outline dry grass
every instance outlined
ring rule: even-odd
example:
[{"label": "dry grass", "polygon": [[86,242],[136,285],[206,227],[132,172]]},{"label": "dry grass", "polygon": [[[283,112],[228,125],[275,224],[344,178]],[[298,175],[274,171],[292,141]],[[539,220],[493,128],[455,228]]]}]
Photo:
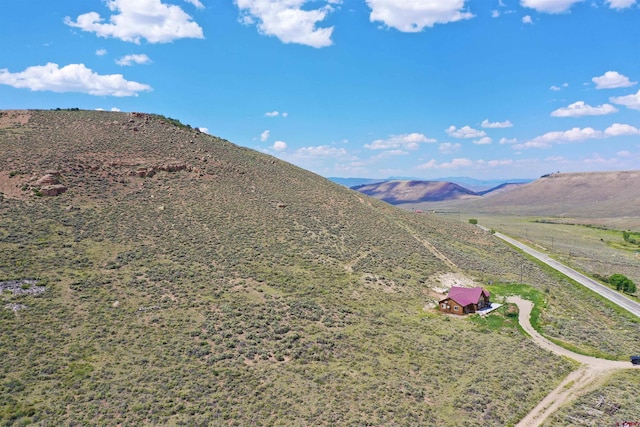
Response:
[{"label": "dry grass", "polygon": [[568,406],[561,408],[542,425],[546,427],[571,425],[598,426],[612,426],[635,425],[640,424],[640,399],[637,392],[640,381],[640,372],[636,369],[613,374],[595,389],[584,395]]},{"label": "dry grass", "polygon": [[[521,334],[508,315],[498,312],[485,323],[442,316],[424,308],[441,273],[458,273],[482,281],[507,282],[515,280],[524,262],[526,280],[550,289],[550,297],[569,295],[602,311],[600,330],[609,332],[616,353],[630,351],[640,337],[636,326],[623,334],[619,328],[629,326],[613,313],[473,227],[434,216],[407,213],[334,184],[298,168],[157,116],[99,112],[32,112],[29,122],[0,130],[0,171],[6,182],[27,188],[16,197],[5,194],[0,204],[0,280],[38,278],[47,291],[38,295],[2,294],[3,304],[23,304],[22,310],[0,309],[0,425],[143,425],[453,425],[506,425],[515,423],[573,367],[568,362],[540,350]],[[31,187],[47,169],[56,169],[69,191],[55,198],[38,197]],[[135,175],[137,168],[170,164],[185,164],[187,169],[142,178]],[[566,338],[578,340],[586,329],[580,327]],[[580,316],[578,305],[567,313]]]}]

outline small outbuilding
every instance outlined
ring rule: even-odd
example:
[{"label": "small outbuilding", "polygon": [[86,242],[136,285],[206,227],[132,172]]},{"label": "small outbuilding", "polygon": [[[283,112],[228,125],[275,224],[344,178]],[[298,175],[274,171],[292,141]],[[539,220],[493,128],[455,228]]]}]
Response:
[{"label": "small outbuilding", "polygon": [[442,312],[462,315],[476,312],[486,307],[490,307],[491,305],[489,292],[480,287],[472,288],[457,287],[455,286],[450,289],[447,297],[439,301],[439,308]]}]

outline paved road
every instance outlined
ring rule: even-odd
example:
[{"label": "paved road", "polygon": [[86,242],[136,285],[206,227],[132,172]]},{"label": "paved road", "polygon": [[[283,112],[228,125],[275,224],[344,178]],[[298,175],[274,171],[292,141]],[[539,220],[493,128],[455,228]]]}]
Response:
[{"label": "paved road", "polygon": [[[507,242],[548,265],[579,283],[595,292],[638,317],[640,317],[640,304],[582,274],[551,258],[547,255],[532,248],[518,241],[496,231],[493,235]],[[489,231],[484,226],[480,228]]]}]

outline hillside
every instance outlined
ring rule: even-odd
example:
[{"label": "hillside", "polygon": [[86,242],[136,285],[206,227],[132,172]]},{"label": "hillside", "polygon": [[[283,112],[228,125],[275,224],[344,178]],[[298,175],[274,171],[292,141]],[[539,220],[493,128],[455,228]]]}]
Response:
[{"label": "hillside", "polygon": [[495,283],[497,288],[520,279],[543,292],[549,304],[541,317],[546,332],[581,349],[626,359],[640,341],[640,326],[591,295],[548,272],[471,225],[402,210],[346,188],[277,159],[203,133],[168,118],[152,114],[87,111],[0,111],[0,360],[0,425],[472,425],[500,426],[514,424],[572,369],[571,363],[538,348],[520,332],[508,311],[498,312],[486,320],[443,316],[432,309],[445,287],[460,283]]},{"label": "hillside", "polygon": [[470,190],[480,194],[488,192],[495,188],[499,188],[505,185],[513,184],[514,185],[526,184],[532,181],[531,179],[523,179],[519,178],[507,179],[478,179],[466,177],[444,177],[436,179],[439,181],[452,182]]},{"label": "hillside", "polygon": [[474,212],[496,214],[550,216],[586,218],[605,218],[640,217],[640,171],[618,171],[614,172],[566,173],[556,173],[545,176],[533,182],[486,198],[428,206],[422,207],[440,209],[457,209],[467,212]]},{"label": "hillside", "polygon": [[476,194],[483,196],[494,196],[494,195],[510,191],[520,187],[526,183],[515,183],[507,182],[483,191],[480,191]]},{"label": "hillside", "polygon": [[353,187],[353,189],[367,195],[384,201],[391,204],[416,203],[432,201],[455,200],[479,197],[476,193],[461,186],[450,182],[426,181],[386,181],[386,182],[364,185]]}]

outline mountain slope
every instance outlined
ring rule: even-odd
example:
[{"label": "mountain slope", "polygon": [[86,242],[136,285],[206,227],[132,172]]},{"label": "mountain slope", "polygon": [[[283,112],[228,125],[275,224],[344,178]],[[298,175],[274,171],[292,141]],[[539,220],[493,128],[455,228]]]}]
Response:
[{"label": "mountain slope", "polygon": [[507,182],[483,191],[480,191],[476,194],[483,196],[491,196],[502,193],[507,192],[520,187],[526,183],[515,183]]},{"label": "mountain slope", "polygon": [[[0,113],[0,284],[3,303],[0,307],[0,418],[2,424],[67,425],[448,425],[453,418],[460,424],[502,425],[513,424],[571,369],[570,363],[542,351],[521,335],[511,317],[498,315],[499,325],[441,316],[431,309],[449,278],[507,281],[523,275],[564,302],[561,311],[545,313],[555,325],[566,310],[588,326],[587,338],[573,328],[561,338],[571,343],[613,344],[616,352],[629,352],[640,336],[637,325],[609,316],[605,307],[592,297],[570,298],[570,287],[471,225],[404,211],[345,188],[275,158],[249,150],[156,115],[82,111],[13,111]],[[50,185],[67,189],[57,196],[46,196]],[[611,327],[591,328],[589,318]],[[575,307],[592,307],[587,316]]]},{"label": "mountain slope", "polygon": [[457,200],[477,197],[477,194],[463,187],[449,182],[427,181],[388,181],[380,183],[371,184],[353,187],[353,189],[365,194],[395,205],[406,203],[416,203],[430,201]]},{"label": "mountain slope", "polygon": [[483,213],[510,213],[522,215],[560,216],[586,218],[597,218],[636,217],[640,216],[640,171],[616,171],[614,172],[567,173],[556,173],[545,176],[531,183],[497,194],[491,194],[491,198],[465,201],[461,203],[454,202],[451,206]]}]

